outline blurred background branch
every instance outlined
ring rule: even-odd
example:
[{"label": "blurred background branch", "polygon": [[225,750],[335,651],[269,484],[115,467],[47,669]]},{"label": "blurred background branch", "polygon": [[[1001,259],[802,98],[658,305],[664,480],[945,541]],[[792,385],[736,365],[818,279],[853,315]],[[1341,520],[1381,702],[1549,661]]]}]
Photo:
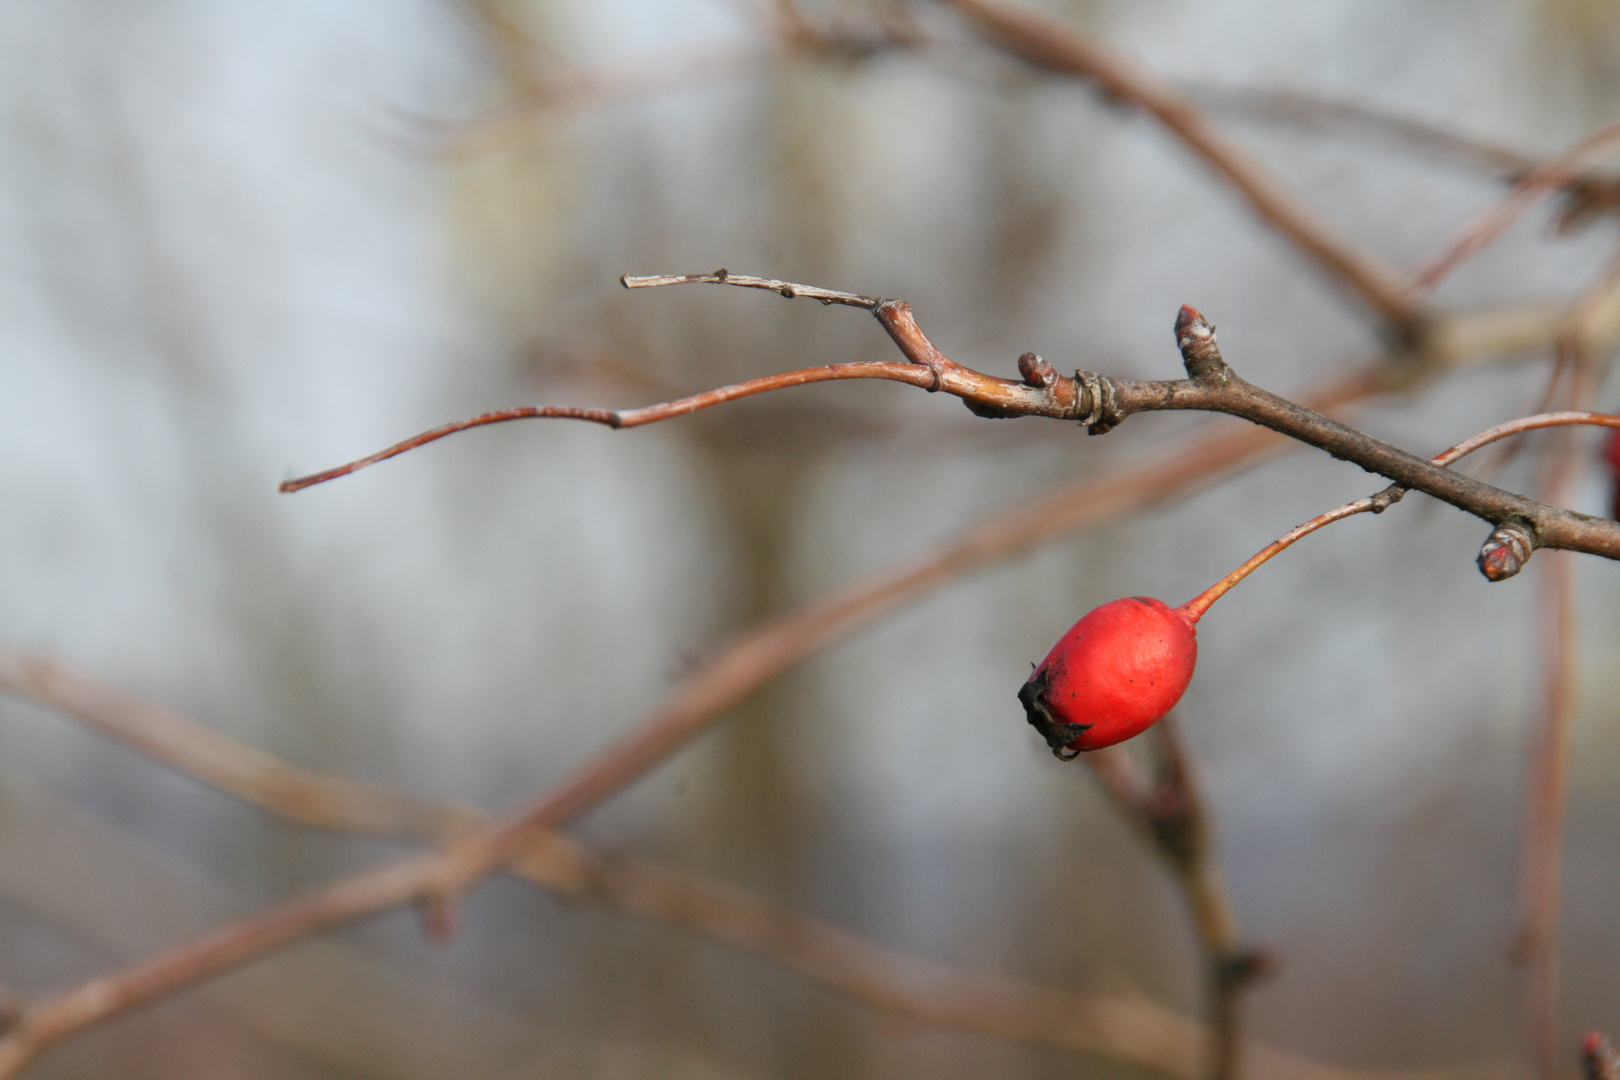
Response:
[{"label": "blurred background branch", "polygon": [[[0,702],[0,983],[36,1004],[368,863],[404,837],[439,845],[565,778],[651,717],[716,730],[544,848],[563,904],[495,880],[470,900],[454,942],[427,945],[408,916],[328,935],[38,1060],[38,1076],[1039,1076],[1083,1067],[1091,1075],[1389,1075],[1396,1065],[1524,1057],[1545,1074],[1574,1071],[1580,1031],[1613,1025],[1613,665],[1612,577],[1578,562],[1487,590],[1455,552],[1478,544],[1458,515],[1407,513],[1340,525],[1258,574],[1209,630],[1172,759],[1147,756],[1134,794],[1202,791],[1176,814],[1075,782],[1032,743],[1011,694],[1054,635],[1094,603],[1132,592],[1190,595],[1302,516],[1366,491],[1366,478],[1251,431],[1217,435],[1167,415],[1099,441],[1058,425],[987,425],[897,391],[807,388],[798,402],[747,402],[636,434],[495,429],[288,506],[272,483],[449,417],[541,399],[628,407],[797,365],[887,361],[881,340],[808,310],[714,295],[626,299],[612,280],[629,267],[727,265],[913,299],[944,349],[1011,379],[1019,352],[1144,377],[1172,364],[1163,313],[1189,301],[1216,313],[1248,379],[1334,411],[1393,444],[1432,449],[1526,411],[1612,406],[1609,363],[1620,328],[1609,170],[1601,160],[1549,173],[1560,152],[1612,122],[1620,21],[1601,3],[1507,0],[1456,12],[1413,7],[953,3],[411,3],[328,7],[15,5],[0,17],[1,243],[0,600],[12,641],[0,678],[173,764],[326,831],[287,829]],[[1588,433],[1535,437],[1469,471],[1582,512],[1606,513]],[[1563,192],[1494,237],[1417,304],[1402,276],[1529,180]],[[1238,1010],[1209,965],[1233,950],[1238,922],[1283,959]],[[781,965],[880,1008],[856,1010],[773,973]],[[86,681],[38,654],[67,656],[133,693]],[[1525,964],[1518,991],[1501,954],[1517,923]],[[221,719],[213,736],[149,700]],[[1191,831],[1178,856],[1150,828]],[[1513,821],[1527,813],[1515,888]]]}]

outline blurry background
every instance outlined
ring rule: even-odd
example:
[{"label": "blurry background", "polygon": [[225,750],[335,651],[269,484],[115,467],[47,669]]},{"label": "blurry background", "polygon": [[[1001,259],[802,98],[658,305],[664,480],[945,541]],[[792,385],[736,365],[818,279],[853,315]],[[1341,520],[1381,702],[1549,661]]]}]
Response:
[{"label": "blurry background", "polygon": [[[1298,393],[1379,352],[1372,322],[1152,123],[983,45],[944,8],[917,8],[922,48],[781,50],[774,6],[737,1],[23,2],[0,15],[0,633],[308,766],[503,810],[559,778],[655,707],[672,682],[753,622],[902,561],[1027,498],[1233,420],[1148,414],[1097,440],[1064,423],[978,421],[953,401],[871,382],[803,388],[630,433],[547,422],[483,429],[293,497],[274,485],[466,414],[525,403],[640,404],[787,367],[893,357],[882,330],[858,312],[717,287],[625,292],[619,274],[727,269],[912,300],[923,328],[955,360],[1009,376],[1019,352],[1135,378],[1178,374],[1171,320],[1190,301],[1218,322],[1227,357],[1251,382]],[[878,940],[952,964],[1056,986],[1135,987],[1192,1014],[1200,997],[1181,897],[1082,768],[1053,761],[1012,695],[1060,632],[1092,605],[1131,593],[1183,602],[1289,526],[1379,485],[1326,455],[1298,449],[1212,489],[963,580],[832,649],[736,708],[727,723],[577,827],[584,838],[701,870]],[[1536,704],[1534,573],[1488,588],[1473,566],[1482,525],[1417,497],[1312,537],[1233,593],[1201,628],[1202,665],[1179,712],[1211,796],[1222,859],[1246,936],[1276,948],[1282,968],[1251,1000],[1253,1032],[1299,1053],[1368,1066],[1472,1062],[1520,1053],[1509,953],[1527,726]],[[327,937],[62,1047],[34,1068],[39,1077],[873,1077],[1117,1075],[1083,1058],[900,1024],[783,970],[674,931],[499,880],[476,892],[454,944],[426,945],[406,912]],[[0,982],[23,994],[56,990],[398,849],[295,829],[155,766],[43,709],[0,699]],[[1601,0],[1069,2],[1047,7],[1175,77],[1209,88],[1302,87],[1549,154],[1616,117],[1620,18]],[[1620,893],[1615,566],[1580,560],[1583,686],[1570,807],[1564,964],[1568,1029],[1620,1025]],[[1414,264],[1503,191],[1497,178],[1365,138],[1228,117],[1235,131],[1340,227],[1403,268]],[[1546,357],[1471,369],[1359,414],[1367,430],[1424,453],[1533,407]],[[1469,306],[1578,292],[1611,257],[1612,226],[1554,239],[1541,212],[1447,282],[1436,300]],[[879,42],[905,13],[883,0],[850,0],[804,11],[854,44]],[[1606,481],[1593,470],[1576,508],[1604,514]],[[1541,466],[1526,453],[1499,480],[1523,489]]]}]

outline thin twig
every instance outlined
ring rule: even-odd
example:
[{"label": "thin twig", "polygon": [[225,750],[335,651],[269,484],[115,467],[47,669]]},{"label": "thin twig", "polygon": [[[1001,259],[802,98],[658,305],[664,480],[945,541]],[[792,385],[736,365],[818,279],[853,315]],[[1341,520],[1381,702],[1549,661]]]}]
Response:
[{"label": "thin twig", "polygon": [[1260,219],[1293,242],[1300,250],[1354,292],[1402,336],[1418,337],[1425,317],[1407,294],[1400,273],[1335,230],[1265,165],[1208,118],[1175,86],[1064,22],[1029,8],[985,0],[951,0],[952,6],[1009,51],[1034,64],[1092,81],[1113,100],[1141,107],[1233,187]]},{"label": "thin twig", "polygon": [[[714,722],[719,714],[786,669],[875,618],[970,571],[1006,559],[1050,539],[1181,494],[1288,444],[1268,431],[1255,429],[1196,439],[1160,461],[1129,468],[1052,493],[1010,513],[1000,514],[941,550],[895,572],[886,573],[754,629],[684,681],[654,715],[543,798],[526,818],[561,822],[619,791]],[[346,878],[327,888],[224,928],[203,941],[185,944],[158,958],[43,1004],[49,1019],[12,1041],[0,1040],[0,1066],[16,1067],[71,1034],[332,926],[427,895],[448,877],[449,866],[439,861],[411,861],[401,871],[414,876],[403,889],[391,874],[402,864]],[[1330,411],[1378,392],[1383,385],[1376,369],[1367,369],[1322,392],[1313,404]],[[525,851],[550,832],[544,824],[528,827]],[[231,769],[214,769],[210,783],[233,776]],[[281,933],[265,933],[266,922]],[[260,792],[281,789],[258,784]]]},{"label": "thin twig", "polygon": [[[1577,626],[1573,575],[1574,568],[1566,557],[1555,557],[1542,569],[1543,587],[1537,593],[1540,623],[1542,700],[1533,728],[1521,861],[1521,917],[1514,956],[1523,967],[1525,1024],[1533,1064],[1541,1080],[1550,1080],[1562,1072],[1559,1044],[1559,928],[1562,886],[1562,862],[1571,733],[1577,706],[1579,684]],[[1576,405],[1595,395],[1602,372],[1587,348],[1581,326],[1576,325],[1559,350],[1573,374],[1567,397]],[[1540,489],[1551,498],[1565,499],[1571,494],[1579,467],[1578,446],[1567,433],[1552,446]]]},{"label": "thin twig", "polygon": [[929,585],[1073,527],[1076,522],[1146,504],[1187,486],[1189,474],[1206,477],[1253,452],[1256,432],[1228,437],[1210,458],[1174,461],[1153,469],[1134,470],[1093,486],[1069,506],[1043,507],[1039,516],[995,523],[880,589],[857,590],[821,603],[783,624],[770,624],[749,636],[677,691],[670,702],[630,736],[510,822],[459,843],[443,856],[416,856],[346,877],[327,887],[236,922],[116,974],[97,979],[31,1009],[9,1037],[0,1040],[0,1076],[6,1076],[51,1045],[72,1034],[314,934],[389,908],[458,893],[484,872],[513,861],[560,826],[630,783],[714,721],[715,715],[788,665],[828,644],[850,625]]},{"label": "thin twig", "polygon": [[[959,397],[979,416],[1001,418],[1032,415],[1080,421],[1094,434],[1106,432],[1134,413],[1168,410],[1216,411],[1240,417],[1320,448],[1409,489],[1422,491],[1502,528],[1511,522],[1528,532],[1530,546],[1566,549],[1620,560],[1620,523],[1577,514],[1460,475],[1240,379],[1220,356],[1212,325],[1194,309],[1184,306],[1175,324],[1190,377],[1176,380],[1132,381],[1079,370],[1073,379],[1058,375],[1047,365],[1038,376],[1032,367],[1021,382],[984,374],[950,360],[920,331],[909,303],[720,272],[624,279],[627,288],[686,283],[732,284],[869,309],[910,363],[865,363],[830,365],[786,372],[639,409],[611,410],[561,406],[512,409],[433,429],[363,459],[281,484],[286,493],[339,477],[457,431],[513,419],[545,417],[591,420],[615,428],[637,426],[683,415],[752,394],[826,380],[875,378],[897,381]],[[1201,348],[1212,358],[1205,364],[1193,360]]]},{"label": "thin twig", "polygon": [[1360,101],[1331,97],[1311,88],[1249,86],[1194,82],[1181,84],[1188,93],[1210,111],[1245,119],[1319,130],[1331,126],[1340,130],[1360,128],[1367,132],[1390,137],[1392,141],[1434,157],[1441,157],[1517,179],[1544,159],[1509,146],[1478,137],[1461,134],[1452,127]]},{"label": "thin twig", "polygon": [[[713,879],[639,858],[602,856],[554,832],[527,850],[511,870],[551,890],[579,901],[594,902],[685,929],[778,963],[855,999],[911,1021],[1093,1055],[1153,1069],[1183,1080],[1197,1080],[1202,1035],[1197,1025],[1144,998],[1129,994],[1078,993],[1026,985],[1007,978],[965,973],[887,947],[785,909]],[[307,823],[305,807],[295,793],[249,779],[262,769],[313,778],[326,790],[347,792],[321,826],[384,834],[394,806],[406,796],[374,786],[303,770],[162,707],[108,687],[53,660],[3,650],[8,674],[49,672],[49,680],[7,687],[72,714],[111,734],[139,732],[153,716],[163,719],[128,744],[151,758],[296,822]],[[1481,1074],[1476,1070],[1401,1072],[1351,1069],[1313,1062],[1251,1042],[1245,1049],[1256,1076],[1276,1080],[1442,1080]],[[479,816],[477,810],[428,802],[449,830]],[[32,1039],[58,1030],[49,1023],[56,1003],[42,1002],[30,1008]],[[214,763],[193,754],[190,742],[208,741]],[[0,1039],[0,1058],[15,1063],[22,1056]],[[408,820],[394,819],[400,837],[413,837]],[[216,767],[235,756],[234,767]]]},{"label": "thin twig", "polygon": [[335,781],[326,775],[295,767],[268,753],[246,745],[174,711],[97,681],[48,657],[26,653],[0,644],[0,687],[80,718],[95,730],[165,764],[296,823],[313,827],[442,843],[465,833],[483,818],[476,811],[460,810],[457,816],[445,818],[442,805],[354,780]]},{"label": "thin twig", "polygon": [[1527,173],[1505,197],[1466,225],[1433,256],[1413,271],[1411,293],[1415,297],[1431,290],[1463,261],[1494,241],[1515,222],[1547,196],[1571,183],[1595,159],[1612,148],[1620,138],[1620,123],[1603,128],[1582,140],[1569,150]]},{"label": "thin twig", "polygon": [[1270,967],[1265,952],[1240,949],[1237,923],[1229,895],[1212,854],[1208,804],[1195,775],[1190,755],[1173,716],[1167,716],[1152,728],[1159,759],[1156,778],[1149,781],[1118,746],[1085,755],[1115,802],[1142,830],[1171,871],[1188,906],[1206,978],[1206,1020],[1210,1033],[1203,1074],[1206,1080],[1229,1080],[1237,1074],[1241,1039],[1240,996]]},{"label": "thin twig", "polygon": [[799,284],[782,280],[746,275],[731,274],[723,269],[710,274],[701,273],[670,275],[621,276],[621,284],[628,289],[646,288],[678,284],[724,284],[742,287],[761,289],[777,293],[787,299],[802,298],[815,299],[825,304],[839,304],[874,310],[884,302],[881,298]]},{"label": "thin twig", "polygon": [[1541,586],[1538,590],[1543,700],[1535,722],[1521,864],[1521,923],[1513,956],[1523,967],[1525,1020],[1532,1061],[1541,1080],[1551,1080],[1561,1073],[1558,1033],[1558,928],[1561,893],[1562,846],[1570,731],[1576,705],[1575,620],[1571,558],[1558,552],[1541,568]]},{"label": "thin twig", "polygon": [[616,104],[680,90],[695,89],[718,82],[762,74],[783,63],[791,46],[762,42],[749,35],[734,41],[720,41],[655,52],[587,70],[567,70],[527,80],[529,84],[513,97],[469,118],[439,125],[435,133],[450,153],[464,158],[492,150],[509,135],[529,130],[545,115],[590,107]]},{"label": "thin twig", "polygon": [[[1212,604],[1259,567],[1283,550],[1326,525],[1367,512],[1380,513],[1405,495],[1405,489],[1397,483],[1373,495],[1349,502],[1325,512],[1294,528],[1264,548],[1183,607],[1196,619],[1202,617]],[[1620,428],[1620,416],[1582,411],[1564,411],[1519,418],[1487,429],[1448,449],[1430,460],[1436,465],[1447,466],[1481,448],[1511,436],[1534,430],[1581,425]],[[1517,572],[1516,565],[1510,572],[1491,577],[1500,580]]]}]

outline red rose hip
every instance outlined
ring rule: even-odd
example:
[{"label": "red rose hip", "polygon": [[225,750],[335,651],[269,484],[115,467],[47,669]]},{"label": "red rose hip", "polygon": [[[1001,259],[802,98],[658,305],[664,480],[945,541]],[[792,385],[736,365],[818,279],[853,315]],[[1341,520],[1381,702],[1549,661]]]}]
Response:
[{"label": "red rose hip", "polygon": [[1084,616],[1061,638],[1018,693],[1029,719],[1058,757],[1067,760],[1081,752],[1109,746],[1139,734],[1167,713],[1179,701],[1191,678],[1196,660],[1195,622],[1202,611],[1172,608],[1155,598],[1131,597],[1106,603]]}]

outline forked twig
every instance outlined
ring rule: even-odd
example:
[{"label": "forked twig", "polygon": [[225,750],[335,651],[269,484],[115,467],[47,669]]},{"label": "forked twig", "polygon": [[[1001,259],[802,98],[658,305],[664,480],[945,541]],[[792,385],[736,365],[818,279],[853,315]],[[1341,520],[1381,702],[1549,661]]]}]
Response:
[{"label": "forked twig", "polygon": [[[1257,121],[1291,124],[1307,128],[1361,129],[1364,134],[1382,135],[1412,151],[1495,173],[1513,185],[1547,162],[1547,157],[1482,138],[1460,134],[1448,126],[1360,101],[1347,100],[1299,87],[1234,86],[1200,83],[1183,85],[1210,110]],[[1568,229],[1602,211],[1620,207],[1620,178],[1588,169],[1569,179],[1563,190],[1569,201],[1561,216],[1560,227]]]},{"label": "forked twig", "polygon": [[1203,1073],[1204,1080],[1228,1080],[1238,1074],[1242,1041],[1239,1011],[1243,993],[1270,969],[1269,953],[1240,946],[1237,923],[1228,892],[1213,856],[1208,806],[1173,714],[1156,723],[1148,740],[1157,751],[1157,773],[1150,781],[1120,747],[1105,748],[1085,756],[1115,802],[1139,826],[1169,868],[1186,901],[1201,954],[1206,983],[1208,1040]]},{"label": "forked twig", "polygon": [[[1283,439],[1261,428],[1200,438],[1159,462],[1132,467],[1049,494],[1010,514],[999,514],[938,552],[754,629],[689,678],[628,738],[592,760],[557,792],[582,809],[608,797],[699,733],[721,712],[784,670],[857,627],[976,568],[1004,559],[1060,535],[1161,501],[1287,445]],[[389,868],[347,878],[330,888],[234,924],[215,935],[81,987],[39,1006],[47,1019],[0,1042],[0,1076],[74,1033],[349,919],[408,902],[430,889],[446,867],[435,862],[414,862],[403,871],[418,877],[402,884]],[[1330,411],[1379,391],[1382,385],[1376,369],[1368,369],[1323,392],[1313,404]],[[211,782],[234,782],[232,769],[215,769],[205,777]],[[188,754],[171,763],[195,768],[201,760]],[[260,785],[260,792],[287,792],[287,784]],[[104,729],[117,736],[120,726],[106,722]],[[151,748],[138,739],[129,740],[138,750]],[[74,695],[81,704],[94,696]]]},{"label": "forked twig", "polygon": [[1527,173],[1504,198],[1463,227],[1451,240],[1413,272],[1411,292],[1415,296],[1429,291],[1462,262],[1497,239],[1515,222],[1546,197],[1570,184],[1596,159],[1620,142],[1620,124],[1613,124],[1589,135],[1563,154],[1546,162]]},{"label": "forked twig", "polygon": [[1265,165],[1205,115],[1177,87],[1063,21],[1030,8],[986,0],[951,0],[952,6],[1009,51],[1034,64],[1092,81],[1111,99],[1142,108],[1241,194],[1255,214],[1368,304],[1399,334],[1416,339],[1424,326],[1425,315],[1408,294],[1399,272],[1340,234]]},{"label": "forked twig", "polygon": [[1135,381],[1078,370],[1073,378],[1062,376],[1033,353],[1020,358],[1022,382],[987,375],[957,363],[938,350],[917,325],[909,303],[721,272],[624,279],[627,287],[688,283],[733,284],[870,309],[909,362],[840,364],[790,371],[635,410],[603,410],[561,406],[508,410],[437,428],[361,460],[281,484],[282,491],[294,491],[340,476],[467,427],[525,417],[556,417],[593,420],[617,428],[655,422],[772,389],[836,379],[876,378],[897,381],[959,397],[978,415],[996,418],[1032,416],[1077,420],[1095,434],[1105,433],[1135,413],[1168,410],[1213,411],[1241,417],[1317,447],[1385,477],[1403,488],[1419,490],[1503,528],[1513,527],[1528,537],[1526,554],[1538,547],[1560,548],[1620,560],[1620,523],[1577,514],[1465,477],[1240,379],[1220,355],[1212,325],[1193,308],[1183,306],[1175,326],[1188,374],[1187,379]]},{"label": "forked twig", "polygon": [[[892,949],[769,903],[721,882],[638,858],[602,856],[555,832],[538,840],[511,870],[561,895],[607,906],[697,933],[780,964],[868,1005],[916,1022],[1094,1055],[1157,1070],[1181,1080],[1197,1080],[1202,1034],[1195,1024],[1144,998],[1131,994],[1078,993],[1032,986],[1002,977],[965,973]],[[44,657],[31,657],[0,647],[0,685],[77,716],[160,762],[296,822],[308,823],[307,807],[295,788],[273,781],[276,776],[297,777],[343,797],[331,800],[332,812],[321,819],[321,827],[416,838],[410,821],[393,815],[402,795],[367,784],[307,772],[162,707],[115,690]],[[1245,1048],[1258,1076],[1281,1080],[1436,1080],[1470,1075],[1463,1071],[1410,1073],[1347,1069],[1308,1061],[1253,1042]],[[9,1014],[14,1022],[31,1014],[22,1038],[52,1032],[52,1002],[28,1008],[18,999]],[[452,805],[427,803],[447,832],[479,819],[478,812]],[[201,741],[211,752],[199,758],[191,747]],[[0,1040],[0,1061],[8,1051]]]},{"label": "forked twig", "polygon": [[[628,739],[505,824],[463,840],[443,855],[422,854],[348,876],[329,886],[225,926],[197,940],[81,986],[30,1010],[12,1033],[0,1040],[0,1076],[10,1075],[49,1046],[81,1030],[319,932],[392,907],[453,896],[485,874],[511,862],[546,835],[634,780],[712,721],[714,714],[796,658],[827,642],[856,608],[890,603],[899,586],[886,595],[861,597],[861,603],[819,608],[789,635],[772,626],[751,636],[705,672],[702,680],[689,680],[668,705]],[[1048,522],[1040,529],[1010,534],[1003,525],[994,537],[1016,549],[1055,528]],[[970,566],[988,559],[985,549],[965,545],[952,558]],[[913,588],[942,571],[937,561],[903,584]],[[1171,471],[1171,487],[1181,486],[1187,467],[1180,462]],[[1125,502],[1144,496],[1122,491]]]}]

